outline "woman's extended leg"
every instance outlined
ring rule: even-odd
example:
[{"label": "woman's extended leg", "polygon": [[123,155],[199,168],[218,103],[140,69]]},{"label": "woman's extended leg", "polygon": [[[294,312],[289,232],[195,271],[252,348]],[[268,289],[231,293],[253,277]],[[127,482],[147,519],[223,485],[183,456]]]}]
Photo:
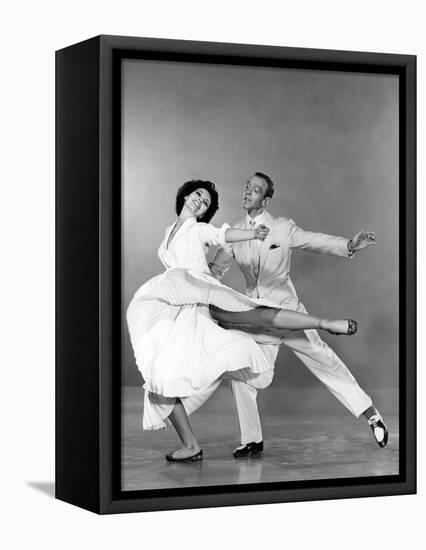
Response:
[{"label": "woman's extended leg", "polygon": [[175,428],[182,442],[183,446],[179,449],[168,456],[175,460],[183,460],[198,454],[201,450],[192,430],[186,411],[180,399],[177,399],[173,410],[169,416],[169,419]]},{"label": "woman's extended leg", "polygon": [[330,331],[341,334],[352,334],[351,327],[351,321],[346,319],[340,320],[335,320],[321,319],[311,315],[286,309],[273,308],[262,306],[255,309],[244,312],[231,312],[220,309],[214,306],[210,306],[210,312],[213,318],[222,323],[229,325],[239,325],[243,328],[244,325],[254,326],[263,330],[273,329],[278,330],[296,330],[319,329]]}]

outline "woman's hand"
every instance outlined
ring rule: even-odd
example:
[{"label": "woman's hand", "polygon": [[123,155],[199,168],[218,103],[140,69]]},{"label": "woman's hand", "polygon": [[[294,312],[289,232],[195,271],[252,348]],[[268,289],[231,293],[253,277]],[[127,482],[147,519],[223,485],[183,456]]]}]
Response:
[{"label": "woman's hand", "polygon": [[263,241],[265,240],[268,235],[270,230],[267,226],[263,225],[260,225],[255,228],[255,239],[257,239]]}]

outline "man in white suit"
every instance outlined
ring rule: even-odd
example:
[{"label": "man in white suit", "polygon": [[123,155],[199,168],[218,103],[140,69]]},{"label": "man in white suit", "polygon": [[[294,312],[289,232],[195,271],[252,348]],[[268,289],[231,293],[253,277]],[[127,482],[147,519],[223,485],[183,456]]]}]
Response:
[{"label": "man in white suit", "polygon": [[[257,241],[236,243],[218,250],[210,268],[214,277],[221,278],[235,259],[245,279],[247,296],[268,299],[289,309],[306,312],[298,297],[290,277],[291,255],[293,248],[349,258],[359,251],[375,243],[375,234],[364,230],[351,239],[306,231],[297,226],[292,219],[284,218],[273,218],[265,209],[274,194],[274,184],[266,174],[257,172],[247,180],[242,206],[248,213],[235,227],[250,228],[265,224],[270,230],[267,238],[262,242]],[[311,371],[356,417],[365,416],[380,447],[387,445],[388,432],[381,415],[373,405],[371,398],[362,390],[348,369],[327,344],[323,342],[315,330],[290,332],[278,342],[287,345]],[[274,371],[269,371],[251,383],[232,379],[231,384],[237,407],[241,434],[241,445],[233,452],[236,458],[258,454],[263,451],[263,437],[257,405],[257,389],[266,388],[272,381]],[[275,362],[279,347],[276,342],[262,344],[265,353]]]}]

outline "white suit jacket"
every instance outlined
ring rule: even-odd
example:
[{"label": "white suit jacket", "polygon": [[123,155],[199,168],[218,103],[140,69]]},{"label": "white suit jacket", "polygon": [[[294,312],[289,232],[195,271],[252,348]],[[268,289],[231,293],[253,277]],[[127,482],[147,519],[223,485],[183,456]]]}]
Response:
[{"label": "white suit jacket", "polygon": [[[266,239],[260,243],[260,254],[259,273],[257,279],[254,274],[250,256],[249,241],[229,244],[224,248],[219,249],[210,265],[212,275],[220,279],[235,259],[244,276],[246,285],[246,294],[251,297],[267,299],[290,309],[296,309],[298,304],[298,298],[290,277],[291,255],[293,249],[300,249],[323,254],[327,254],[344,257],[349,257],[347,245],[349,240],[342,237],[307,231],[298,227],[292,219],[282,217],[274,218],[265,210],[265,225],[269,227],[270,231]],[[245,217],[234,226],[243,229],[247,229],[247,218]]]}]

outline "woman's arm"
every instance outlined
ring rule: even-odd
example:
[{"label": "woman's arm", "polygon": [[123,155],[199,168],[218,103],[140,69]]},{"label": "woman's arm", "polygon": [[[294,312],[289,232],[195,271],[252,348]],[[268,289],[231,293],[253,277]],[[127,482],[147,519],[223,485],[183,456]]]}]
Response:
[{"label": "woman's arm", "polygon": [[264,225],[260,225],[253,230],[251,229],[240,229],[231,227],[226,230],[225,235],[225,242],[230,243],[256,239],[264,241],[267,236],[269,232],[269,228]]}]

